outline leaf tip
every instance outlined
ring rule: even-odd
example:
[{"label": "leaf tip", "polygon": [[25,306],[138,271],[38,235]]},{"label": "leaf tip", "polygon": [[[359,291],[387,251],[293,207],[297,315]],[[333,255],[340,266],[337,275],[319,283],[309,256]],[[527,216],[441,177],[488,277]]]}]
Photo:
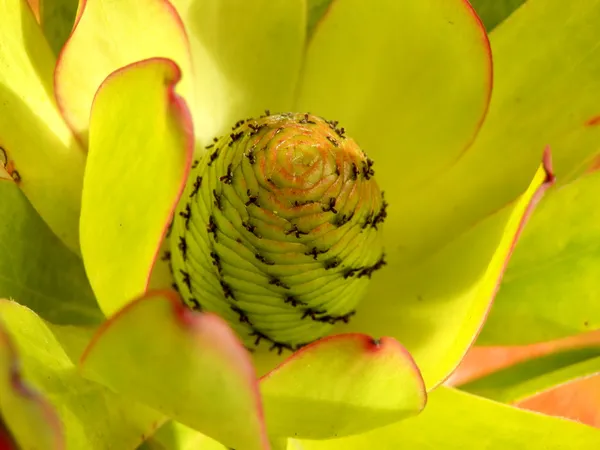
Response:
[{"label": "leaf tip", "polygon": [[555,183],[556,179],[553,168],[552,158],[552,154],[550,146],[546,146],[543,154],[542,161],[542,165],[546,176],[543,185],[551,185]]}]

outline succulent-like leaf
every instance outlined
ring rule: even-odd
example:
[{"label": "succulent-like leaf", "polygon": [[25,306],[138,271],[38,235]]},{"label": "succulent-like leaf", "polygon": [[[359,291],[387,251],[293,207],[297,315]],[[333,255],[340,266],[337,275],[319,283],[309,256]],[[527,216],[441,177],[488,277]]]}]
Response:
[{"label": "succulent-like leaf", "polygon": [[528,412],[455,390],[441,387],[430,395],[427,408],[417,417],[377,430],[354,437],[325,441],[300,441],[294,450],[338,450],[389,449],[408,448],[412,450],[429,449],[462,450],[466,448],[473,448],[491,450],[543,450],[594,449],[600,445],[600,430],[566,420]]},{"label": "succulent-like leaf", "polygon": [[92,324],[101,322],[103,318],[85,274],[81,260],[64,246],[39,216],[15,183],[0,179],[0,198],[2,202],[2,212],[0,216],[0,290],[0,298],[13,298],[32,309],[44,319],[54,323],[71,324]]},{"label": "succulent-like leaf", "polygon": [[336,335],[320,340],[300,350],[278,367],[262,378],[260,386],[265,406],[265,417],[269,433],[275,435],[314,439],[324,439],[356,434],[389,424],[419,412],[425,405],[426,396],[424,383],[411,357],[399,343],[391,338],[374,339],[364,335]]},{"label": "succulent-like leaf", "polygon": [[207,146],[214,136],[225,133],[238,120],[257,116],[267,109],[276,112],[290,111],[304,52],[306,11],[304,0],[255,0],[251,1],[225,0],[172,0],[183,21],[190,40],[194,65],[193,78],[196,91],[196,104],[189,103],[194,116],[196,140]]},{"label": "succulent-like leaf", "polygon": [[0,0],[0,104],[2,108],[0,115],[0,167],[5,166],[42,217],[56,234],[75,252],[79,252],[78,233],[78,221],[84,161],[84,154],[77,144],[55,105],[52,92],[52,79],[55,59],[31,10],[25,0]]},{"label": "succulent-like leaf", "polygon": [[85,376],[103,383],[115,391],[140,400],[175,419],[239,450],[268,450],[255,371],[246,351],[223,320],[216,316],[196,313],[184,306],[174,292],[155,292],[141,298],[125,307],[101,327],[82,357],[81,367]]},{"label": "succulent-like leaf", "polygon": [[[361,0],[339,0],[331,3],[326,13],[319,21],[309,43],[295,110],[312,112],[329,119],[339,120],[365,151],[378,163],[377,176],[392,205],[400,196],[409,195],[406,190],[428,181],[456,161],[473,140],[486,113],[492,86],[491,54],[485,31],[467,1],[460,0],[380,1],[376,7]],[[392,223],[406,219],[401,210],[392,208],[389,215]]]},{"label": "succulent-like leaf", "polygon": [[592,376],[575,380],[555,387],[538,395],[535,395],[517,403],[518,407],[538,412],[544,414],[567,418],[573,420],[598,428],[600,428],[600,412],[597,405],[600,404],[600,373]]},{"label": "succulent-like leaf", "polygon": [[553,182],[549,161],[549,153],[546,153],[545,163],[538,171],[528,189],[519,200],[500,210],[453,239],[431,256],[411,265],[405,265],[401,260],[401,249],[389,254],[389,267],[382,270],[377,283],[372,283],[365,299],[359,306],[356,316],[348,326],[340,325],[338,331],[349,329],[375,334],[394,336],[410,351],[422,372],[429,390],[441,382],[456,366],[476,337],[488,311],[513,248],[521,230],[530,213],[545,191]]},{"label": "succulent-like leaf", "polygon": [[[185,31],[176,12],[168,0],[83,0],[79,9],[75,28],[60,54],[55,71],[55,92],[60,107],[66,120],[82,142],[87,143],[90,112],[96,91],[107,76],[118,69],[138,61],[150,58],[168,58],[173,60],[185,74],[191,74],[189,49]],[[192,77],[186,75],[177,88],[178,92],[188,100],[193,99]],[[125,117],[119,119],[127,121]]]},{"label": "succulent-like leaf", "polygon": [[[558,0],[528,0],[490,35],[493,50],[495,83],[488,116],[470,153],[481,165],[479,186],[489,197],[487,207],[496,208],[499,200],[511,198],[520,186],[524,186],[540,151],[548,144],[552,147],[557,182],[563,184],[575,178],[585,171],[591,160],[598,154],[600,135],[600,109],[598,105],[600,88],[600,37],[596,31],[600,16],[600,1],[586,0],[577,3]],[[461,172],[452,181],[462,179],[467,172]],[[508,173],[512,181],[507,182]]]},{"label": "succulent-like leaf", "polygon": [[87,273],[101,308],[107,314],[113,313],[133,298],[145,292],[153,265],[158,256],[159,246],[166,233],[175,205],[182,190],[191,164],[193,141],[191,118],[184,101],[174,93],[174,87],[180,77],[179,69],[172,61],[158,58],[139,62],[119,70],[106,79],[95,98],[91,116],[89,154],[85,172],[81,219],[82,253]]},{"label": "succulent-like leaf", "polygon": [[[30,310],[16,303],[0,299],[0,316],[15,345],[25,380],[52,404],[64,429],[64,436],[67,449],[79,449],[102,450],[116,443],[123,448],[133,448],[140,443],[164,421],[164,417],[159,413],[133,401],[122,397],[100,385],[82,378],[50,328]],[[28,428],[27,434],[34,435],[42,430],[35,428]],[[87,336],[87,330],[81,330]],[[27,420],[24,415],[20,420]],[[46,450],[48,446],[39,449]]]},{"label": "succulent-like leaf", "polygon": [[521,362],[478,379],[469,382],[460,386],[460,389],[481,396],[505,403],[515,403],[549,390],[559,385],[600,373],[600,345],[564,350],[527,361]]},{"label": "succulent-like leaf", "polygon": [[408,193],[390,208],[390,214],[397,210],[404,220],[395,224],[399,254],[409,267],[504,207],[524,191],[539,162],[539,156],[548,143],[556,153],[557,181],[563,183],[587,168],[598,148],[600,128],[594,118],[599,114],[596,93],[600,92],[600,58],[596,25],[600,16],[600,5],[596,0],[577,3],[554,0],[529,0],[491,35],[494,59],[494,87],[489,113],[475,142],[459,161],[420,189]]},{"label": "succulent-like leaf", "polygon": [[[31,450],[63,450],[65,446],[64,429],[54,408],[36,390],[31,388],[22,378],[20,363],[18,355],[10,337],[4,329],[2,321],[0,321],[0,448],[8,450],[17,449],[13,439],[19,444],[20,448]],[[7,424],[8,430],[3,430],[3,421]]]},{"label": "succulent-like leaf", "polygon": [[600,328],[600,309],[597,302],[600,297],[600,285],[597,280],[600,269],[600,211],[597,206],[600,195],[600,172],[594,172],[558,189],[552,189],[542,201],[525,230],[508,267],[504,280],[478,343],[482,345],[516,345],[551,340]]},{"label": "succulent-like leaf", "polygon": [[[200,449],[205,450],[227,450],[227,447],[191,428],[185,426],[177,422],[171,421],[166,424],[157,431],[154,436],[137,449],[140,450],[196,450]],[[271,440],[271,450],[287,450],[287,439],[279,439],[277,440]]]}]

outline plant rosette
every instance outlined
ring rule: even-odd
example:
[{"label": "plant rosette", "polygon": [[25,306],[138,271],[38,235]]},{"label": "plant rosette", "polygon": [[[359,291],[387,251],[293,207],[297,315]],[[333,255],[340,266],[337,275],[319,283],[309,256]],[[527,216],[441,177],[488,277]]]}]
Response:
[{"label": "plant rosette", "polygon": [[[468,439],[490,448],[559,448],[562,443],[599,443],[598,434],[582,425],[529,413],[440,386],[457,366],[480,331],[519,234],[537,202],[556,179],[570,181],[586,170],[597,149],[596,109],[586,94],[598,83],[594,36],[576,38],[554,25],[572,12],[572,27],[584,27],[600,17],[600,2],[589,1],[586,15],[563,3],[531,0],[493,33],[491,41],[472,7],[464,0],[381,1],[376,8],[364,1],[253,0],[81,0],[72,27],[64,10],[45,2],[0,0],[0,119],[2,232],[0,334],[2,438],[28,449],[178,448],[299,449],[423,446],[458,448]],[[582,60],[578,73],[552,70],[558,50]],[[564,98],[569,87],[570,115],[552,114]],[[536,48],[536,61],[523,54],[528,47]],[[549,28],[558,44],[541,38]],[[556,432],[550,441],[543,430]]]}]

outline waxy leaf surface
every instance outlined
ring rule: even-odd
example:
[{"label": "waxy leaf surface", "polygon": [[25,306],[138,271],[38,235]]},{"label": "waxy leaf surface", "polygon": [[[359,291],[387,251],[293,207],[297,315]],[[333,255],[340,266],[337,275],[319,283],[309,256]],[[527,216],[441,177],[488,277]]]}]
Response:
[{"label": "waxy leaf surface", "polygon": [[195,121],[196,138],[202,146],[209,144],[216,135],[227,133],[238,120],[260,116],[267,108],[273,112],[290,112],[304,51],[306,6],[304,0],[257,0],[249,1],[227,0],[172,0],[173,4],[181,17],[189,37],[193,62],[193,78],[196,91],[196,102],[190,105]]},{"label": "waxy leaf surface", "polygon": [[[161,414],[131,400],[122,397],[100,385],[82,378],[57,338],[47,324],[30,310],[16,303],[0,299],[0,316],[19,356],[23,378],[28,385],[42,394],[55,409],[64,430],[66,449],[104,450],[109,445],[117,443],[124,448],[135,448],[165,420]],[[32,429],[28,429],[27,433],[32,435]],[[53,449],[51,446],[39,450]]]},{"label": "waxy leaf surface", "polygon": [[11,181],[0,179],[0,197],[2,201],[2,210],[0,216],[0,298],[13,299],[30,308],[47,321],[62,324],[94,324],[102,321],[103,316],[97,304],[85,273],[81,260],[64,245],[52,232],[40,217],[16,184]]},{"label": "waxy leaf surface", "polygon": [[[82,142],[87,143],[90,113],[96,92],[107,76],[116,70],[139,61],[151,58],[170,58],[182,69],[184,76],[177,90],[188,100],[193,98],[193,93],[189,49],[185,31],[176,12],[168,0],[82,0],[73,32],[59,55],[55,73],[55,92],[60,107],[66,120]],[[129,121],[124,116],[121,121]]]},{"label": "waxy leaf surface", "polygon": [[427,408],[418,416],[387,427],[357,436],[343,439],[324,441],[300,441],[294,450],[361,450],[365,449],[384,450],[392,450],[403,448],[414,450],[444,449],[449,450],[462,450],[469,448],[492,450],[545,450],[594,449],[600,445],[600,430],[558,418],[528,412],[448,388],[441,387],[430,395]]},{"label": "waxy leaf surface", "polygon": [[515,345],[552,340],[600,328],[600,284],[598,275],[600,271],[600,210],[597,205],[600,194],[600,172],[594,172],[567,185],[551,189],[536,210],[526,228],[507,269],[502,285],[478,343],[482,345]]},{"label": "waxy leaf surface", "polygon": [[81,367],[85,376],[104,384],[112,390],[144,402],[172,418],[196,429],[232,447],[242,450],[264,450],[268,448],[262,417],[262,411],[255,372],[247,352],[224,321],[216,316],[193,312],[183,305],[174,292],[152,292],[130,304],[116,314],[100,328],[81,360]]},{"label": "waxy leaf surface", "polygon": [[171,60],[151,59],[124,68],[112,74],[103,84],[95,98],[91,116],[89,153],[85,171],[81,219],[82,254],[89,279],[102,310],[108,315],[113,313],[132,299],[146,291],[153,265],[158,256],[160,244],[165,236],[176,203],[183,188],[191,164],[193,141],[190,116],[184,101],[172,91],[180,76],[179,70]]},{"label": "waxy leaf surface", "polygon": [[35,208],[52,230],[73,252],[79,252],[78,219],[80,209],[82,178],[85,157],[62,118],[54,101],[52,83],[55,58],[26,0],[0,0],[0,167],[6,166],[19,182],[19,186],[27,196]]},{"label": "waxy leaf surface", "polygon": [[265,407],[265,417],[269,433],[274,435],[316,439],[323,439],[359,433],[397,421],[419,412],[425,405],[426,397],[424,384],[420,374],[411,357],[399,343],[390,337],[376,340],[365,335],[349,334],[325,338],[300,350],[281,365],[262,378],[260,387]]},{"label": "waxy leaf surface", "polygon": [[[56,412],[50,404],[35,390],[30,387],[22,378],[19,359],[12,340],[5,330],[2,322],[0,319],[0,448],[8,450],[15,448],[13,439],[23,448],[30,450],[64,450],[64,430]],[[9,430],[2,429],[5,424]]]}]

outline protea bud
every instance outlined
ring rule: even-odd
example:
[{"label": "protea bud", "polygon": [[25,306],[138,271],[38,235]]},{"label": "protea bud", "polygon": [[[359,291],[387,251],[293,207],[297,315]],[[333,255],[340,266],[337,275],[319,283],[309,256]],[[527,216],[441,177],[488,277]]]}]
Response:
[{"label": "protea bud", "polygon": [[201,159],[195,163],[174,219],[171,235],[172,271],[183,300],[193,308],[215,312],[227,320],[249,348],[267,340],[273,350],[295,349],[327,334],[336,322],[346,322],[352,317],[374,271],[384,265],[380,225],[386,217],[386,203],[374,179],[373,163],[337,124],[309,114],[269,115],[238,122],[230,135],[215,140]]}]

